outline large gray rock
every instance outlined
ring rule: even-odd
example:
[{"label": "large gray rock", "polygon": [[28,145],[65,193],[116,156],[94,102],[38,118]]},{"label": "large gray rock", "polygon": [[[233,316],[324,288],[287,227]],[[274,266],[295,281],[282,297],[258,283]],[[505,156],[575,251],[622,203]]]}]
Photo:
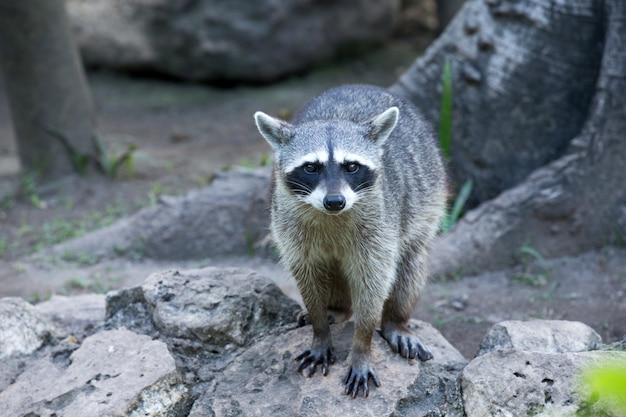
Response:
[{"label": "large gray rock", "polygon": [[34,308],[32,305],[20,298],[11,298],[0,298],[0,360],[11,356],[28,355],[41,347],[52,338],[59,335],[59,331],[48,318]]},{"label": "large gray rock", "polygon": [[140,287],[108,293],[107,298],[107,314],[106,327],[113,328],[122,326],[159,338],[165,342],[177,359],[178,366],[186,383],[193,386],[192,393],[196,395],[205,389],[202,384],[212,382],[244,347],[254,344],[269,334],[284,331],[284,325],[290,323],[295,326],[296,313],[300,310],[300,306],[281,292],[271,280],[250,270],[238,268],[209,268],[184,271],[167,271],[151,274]]},{"label": "large gray rock", "polygon": [[[550,353],[528,352],[512,349],[502,349],[487,353],[474,359],[464,368],[461,378],[464,406],[467,417],[479,417],[490,416],[499,417],[571,415],[583,407],[583,400],[577,392],[577,386],[581,370],[591,364],[612,360],[622,362],[626,361],[626,352],[599,351],[568,353]],[[593,405],[589,415],[615,415],[602,413],[605,404],[599,402]]]},{"label": "large gray rock", "polygon": [[268,81],[305,69],[348,46],[380,41],[391,32],[400,10],[400,0],[344,0],[328,1],[300,0],[266,1],[222,0],[159,0],[153,1],[65,0],[80,50],[87,64],[129,70],[152,70],[180,78],[194,80],[231,80]]},{"label": "large gray rock", "polygon": [[602,339],[595,330],[583,323],[574,321],[550,320],[530,320],[528,321],[505,321],[495,324],[487,333],[480,346],[477,356],[484,354],[497,349],[515,349],[524,351],[548,353],[577,352],[595,350],[601,345]]},{"label": "large gray rock", "polygon": [[347,369],[347,360],[354,330],[351,322],[331,326],[337,360],[326,377],[318,373],[308,378],[296,372],[297,364],[293,359],[309,347],[313,330],[308,326],[261,339],[240,355],[221,374],[219,379],[194,404],[189,417],[212,416],[388,416],[463,416],[457,380],[458,372],[466,362],[462,355],[443,338],[440,333],[427,323],[413,320],[411,324],[412,329],[433,352],[434,360],[424,363],[406,360],[391,350],[386,341],[376,334],[372,348],[372,365],[380,379],[381,387],[373,387],[367,400],[361,398],[354,400],[344,394],[341,380]]},{"label": "large gray rock", "polygon": [[296,314],[300,309],[299,305],[282,293],[278,287],[270,280],[253,271],[241,268],[208,268],[182,271],[170,270],[151,274],[140,287],[127,290],[114,291],[107,294],[107,319],[109,323],[133,327],[138,323],[133,302],[143,303],[144,310],[150,313],[148,318],[160,335],[167,337],[196,339],[207,344],[224,347],[231,345],[242,346],[249,344],[285,323],[294,322]]},{"label": "large gray rock", "polygon": [[435,415],[462,416],[462,411],[458,374],[466,361],[431,325],[416,321],[411,324],[423,342],[429,346],[435,355],[435,360],[427,363],[408,362],[392,351],[379,335],[375,337],[373,363],[383,385],[380,389],[373,388],[367,401],[354,401],[343,394],[340,380],[346,370],[346,360],[352,340],[353,323],[346,323],[333,326],[333,334],[338,360],[327,377],[317,375],[309,379],[297,373],[297,364],[293,359],[310,346],[312,327],[296,328],[295,313],[300,309],[299,305],[287,297],[267,278],[248,270],[232,268],[205,268],[198,270],[161,272],[153,274],[140,287],[108,293],[106,327],[126,326],[138,332],[146,333],[167,343],[194,400],[191,416],[222,415],[264,415],[287,416],[298,415],[389,415],[406,416]]},{"label": "large gray rock", "polygon": [[181,197],[162,197],[155,206],[147,207],[130,217],[122,219],[112,225],[79,238],[68,241],[50,248],[44,255],[61,256],[66,259],[73,254],[89,255],[93,259],[125,256],[133,258],[144,257],[165,260],[203,259],[227,255],[247,255],[254,249],[254,245],[268,236],[269,218],[269,197],[271,168],[267,167],[253,172],[231,172],[217,174],[214,180],[208,187],[192,191]]},{"label": "large gray rock", "polygon": [[68,361],[59,361],[52,355],[48,355],[28,364],[25,369],[13,383],[0,393],[0,405],[3,415],[12,416],[35,415],[42,417],[164,416],[173,417],[186,415],[188,408],[188,393],[175,367],[174,359],[169,353],[166,345],[147,336],[121,329],[100,332],[84,340],[81,346],[71,354]]}]

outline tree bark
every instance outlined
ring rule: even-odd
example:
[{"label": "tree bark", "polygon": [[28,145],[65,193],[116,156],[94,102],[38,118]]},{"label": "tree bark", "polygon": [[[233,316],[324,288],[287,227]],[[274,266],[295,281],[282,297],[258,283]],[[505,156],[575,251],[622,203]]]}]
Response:
[{"label": "tree bark", "polygon": [[[530,246],[546,257],[574,254],[624,240],[626,233],[626,65],[626,4],[623,0],[548,2],[541,0],[474,0],[467,3],[444,34],[390,89],[407,96],[424,109],[425,103],[437,102],[436,80],[445,57],[450,57],[456,69],[454,78],[455,94],[453,156],[450,167],[456,179],[473,178],[478,187],[474,202],[484,202],[464,217],[457,226],[441,237],[434,250],[433,275],[446,275],[504,267],[515,261],[522,246]],[[436,119],[436,106],[432,106],[431,118]]]},{"label": "tree bark", "polygon": [[62,0],[1,0],[0,5],[0,66],[5,78],[5,84],[23,172],[39,172],[43,180],[50,180],[74,172],[70,155],[66,148],[58,138],[49,133],[53,129],[64,136],[71,147],[80,154],[87,154],[91,149],[91,137],[94,125],[91,98],[79,57],[71,36],[69,24]]},{"label": "tree bark", "polygon": [[449,23],[460,8],[465,0],[437,0],[437,15],[439,28],[439,32],[442,32]]}]

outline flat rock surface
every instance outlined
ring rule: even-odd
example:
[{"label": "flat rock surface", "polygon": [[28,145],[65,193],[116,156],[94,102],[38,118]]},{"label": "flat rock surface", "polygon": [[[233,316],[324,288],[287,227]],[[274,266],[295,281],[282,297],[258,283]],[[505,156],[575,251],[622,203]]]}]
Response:
[{"label": "flat rock surface", "polygon": [[313,328],[307,326],[261,340],[237,358],[223,373],[217,384],[194,404],[190,416],[197,417],[208,415],[223,416],[241,415],[250,416],[387,416],[398,410],[399,400],[408,398],[411,386],[419,384],[420,380],[428,380],[432,385],[419,391],[424,395],[438,398],[434,403],[424,400],[424,405],[445,411],[454,407],[446,403],[444,393],[447,381],[442,378],[428,378],[434,374],[441,374],[445,367],[461,366],[466,362],[461,354],[454,348],[429,324],[413,320],[411,324],[412,329],[433,352],[434,360],[424,363],[409,361],[392,352],[387,343],[377,334],[374,339],[371,365],[380,379],[381,387],[377,388],[372,385],[368,399],[363,399],[360,393],[357,400],[345,395],[341,381],[347,369],[347,361],[353,334],[353,323],[349,322],[331,326],[337,360],[325,378],[319,371],[309,379],[297,372],[297,363],[293,359],[309,347]]},{"label": "flat rock surface", "polygon": [[[173,409],[186,407],[187,391],[180,381],[173,359],[164,343],[152,340],[146,336],[122,329],[101,332],[87,338],[69,357],[69,361],[62,361],[52,356],[46,356],[30,364],[13,383],[0,393],[0,408],[6,416],[36,415],[42,417],[68,417],[134,415],[150,416],[165,415]],[[164,397],[168,398],[167,402],[163,401]]]}]

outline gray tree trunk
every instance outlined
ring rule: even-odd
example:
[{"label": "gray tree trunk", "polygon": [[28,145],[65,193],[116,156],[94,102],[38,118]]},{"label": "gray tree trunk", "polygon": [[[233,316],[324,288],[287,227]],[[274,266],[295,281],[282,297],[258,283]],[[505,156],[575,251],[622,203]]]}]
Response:
[{"label": "gray tree trunk", "polygon": [[94,125],[91,98],[79,57],[71,36],[69,25],[62,0],[0,0],[0,67],[3,73],[13,124],[17,139],[20,161],[24,172],[36,171],[42,174],[42,179],[49,180],[74,172],[69,154],[59,139],[50,134],[50,129],[60,132],[77,152],[87,154],[91,148],[91,137]]},{"label": "gray tree trunk", "polygon": [[473,204],[483,204],[468,213],[460,223],[440,240],[434,251],[433,274],[438,275],[504,267],[516,259],[522,246],[531,246],[545,256],[572,254],[606,245],[626,238],[626,48],[626,3],[622,0],[569,0],[565,2],[547,2],[539,0],[469,0],[443,34],[390,89],[404,95],[428,112],[434,122],[437,118],[440,79],[445,58],[452,61],[454,97],[452,158],[450,169],[456,182],[474,179]]},{"label": "gray tree trunk", "polygon": [[439,27],[439,31],[443,31],[450,22],[460,8],[463,4],[465,0],[437,0],[437,15]]}]

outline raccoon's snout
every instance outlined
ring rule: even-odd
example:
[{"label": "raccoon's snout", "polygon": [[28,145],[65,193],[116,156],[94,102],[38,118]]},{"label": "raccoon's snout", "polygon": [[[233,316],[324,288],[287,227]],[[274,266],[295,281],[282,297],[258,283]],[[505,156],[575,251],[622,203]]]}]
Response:
[{"label": "raccoon's snout", "polygon": [[329,194],[324,197],[323,202],[324,207],[329,211],[340,211],[344,208],[346,204],[346,200],[344,196],[340,194]]}]

